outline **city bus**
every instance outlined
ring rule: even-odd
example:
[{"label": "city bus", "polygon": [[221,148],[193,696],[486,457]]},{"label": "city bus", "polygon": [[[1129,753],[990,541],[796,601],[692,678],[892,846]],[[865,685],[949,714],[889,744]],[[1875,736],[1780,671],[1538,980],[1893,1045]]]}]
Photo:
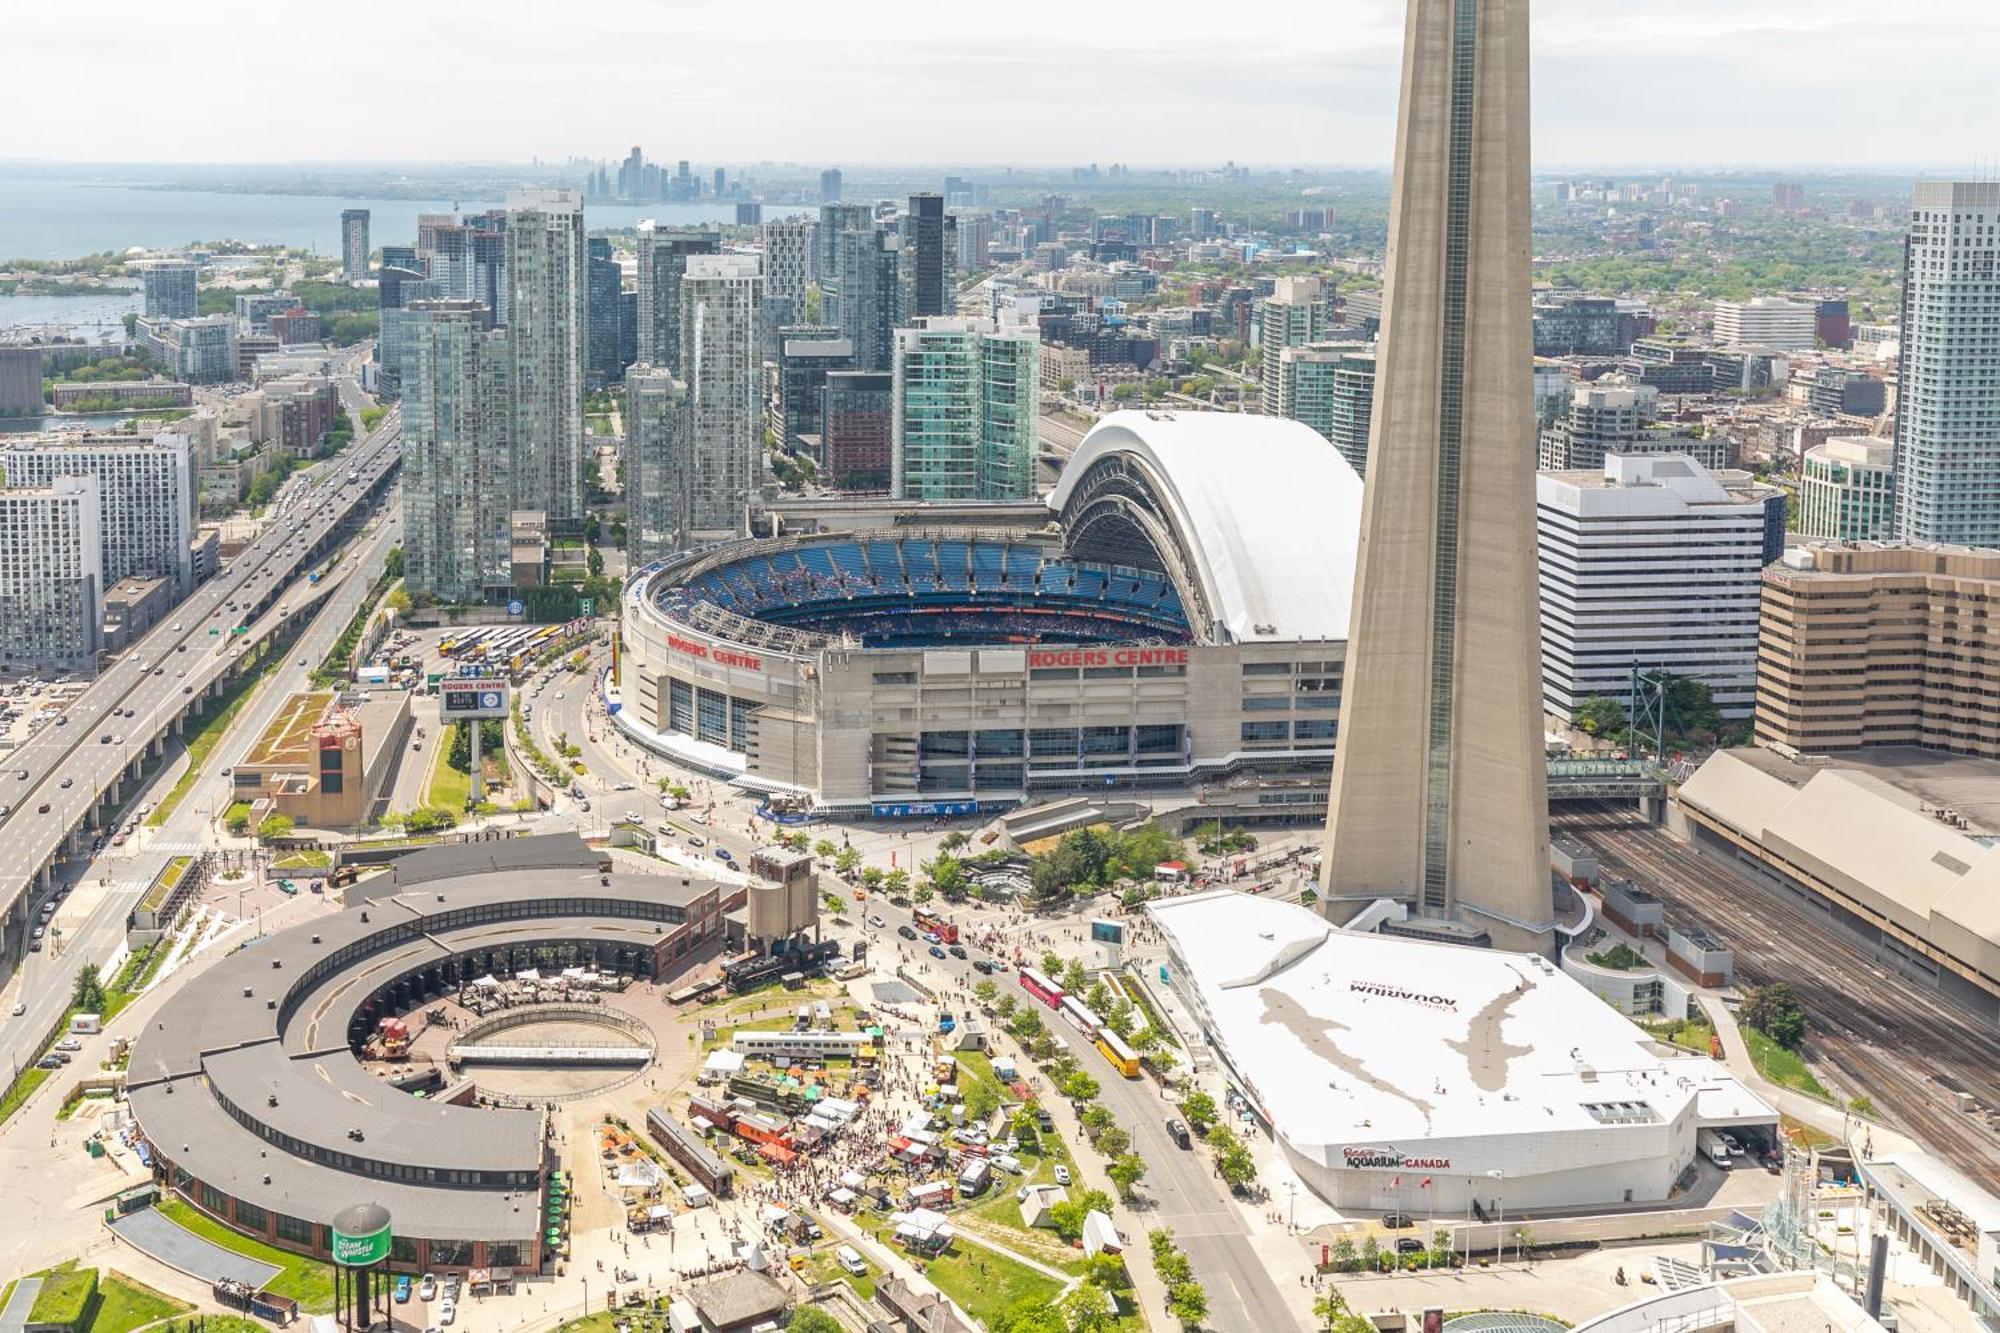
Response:
[{"label": "city bus", "polygon": [[1091,1010],[1074,996],[1065,995],[1059,1006],[1059,1012],[1079,1031],[1086,1035],[1094,1038],[1104,1027],[1102,1020]]}]

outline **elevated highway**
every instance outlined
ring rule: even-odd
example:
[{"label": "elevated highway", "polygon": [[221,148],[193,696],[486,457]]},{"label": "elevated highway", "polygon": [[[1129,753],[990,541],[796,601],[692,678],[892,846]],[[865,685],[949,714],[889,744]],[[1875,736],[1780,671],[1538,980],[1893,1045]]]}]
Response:
[{"label": "elevated highway", "polygon": [[[21,956],[34,897],[48,887],[55,862],[86,849],[90,832],[119,804],[148,759],[161,756],[167,736],[182,733],[186,718],[237,676],[251,641],[282,632],[314,606],[292,582],[319,564],[385,490],[400,459],[400,418],[393,410],[371,433],[282,495],[275,517],[255,539],[105,671],[50,725],[0,761],[0,908],[0,970],[8,970]],[[352,410],[366,402],[352,379],[341,381],[343,399]]]}]

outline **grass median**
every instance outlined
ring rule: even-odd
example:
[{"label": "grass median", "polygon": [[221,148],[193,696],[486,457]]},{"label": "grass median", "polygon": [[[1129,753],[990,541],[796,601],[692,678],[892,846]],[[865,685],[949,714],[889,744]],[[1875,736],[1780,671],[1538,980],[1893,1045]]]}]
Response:
[{"label": "grass median", "polygon": [[160,1214],[184,1229],[229,1251],[279,1267],[282,1271],[267,1284],[268,1291],[296,1300],[304,1313],[326,1313],[333,1309],[333,1274],[330,1266],[240,1235],[180,1199],[165,1199],[157,1206]]},{"label": "grass median", "polygon": [[1834,1100],[1831,1094],[1812,1073],[1799,1054],[1780,1045],[1761,1031],[1746,1025],[1740,1029],[1755,1068],[1769,1082],[1832,1104]]},{"label": "grass median", "polygon": [[159,827],[163,824],[201,776],[212,752],[227,733],[251,695],[282,659],[282,654],[272,654],[258,670],[241,676],[210,704],[196,730],[186,743],[188,768],[146,819],[147,827]]}]

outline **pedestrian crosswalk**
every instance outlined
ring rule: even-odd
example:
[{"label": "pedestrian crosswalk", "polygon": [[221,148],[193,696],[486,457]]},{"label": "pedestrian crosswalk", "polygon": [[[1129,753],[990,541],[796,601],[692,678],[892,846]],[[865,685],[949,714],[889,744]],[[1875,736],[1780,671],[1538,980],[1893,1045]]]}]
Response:
[{"label": "pedestrian crosswalk", "polygon": [[170,855],[178,855],[199,853],[204,849],[197,838],[181,838],[173,839],[161,838],[153,841],[147,845],[147,850]]}]

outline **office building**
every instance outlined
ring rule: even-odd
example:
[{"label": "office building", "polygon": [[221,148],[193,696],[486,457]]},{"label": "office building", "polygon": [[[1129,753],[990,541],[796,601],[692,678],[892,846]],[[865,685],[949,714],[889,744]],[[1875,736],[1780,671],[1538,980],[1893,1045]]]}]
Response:
[{"label": "office building", "polygon": [[590,381],[599,385],[616,382],[623,372],[624,364],[620,359],[620,324],[622,313],[622,273],[612,254],[610,242],[601,236],[588,239],[586,252],[587,320],[586,370]]},{"label": "office building", "polygon": [[39,416],[43,411],[43,352],[39,346],[0,346],[0,418]]},{"label": "office building", "polygon": [[227,383],[236,374],[233,345],[236,329],[232,315],[218,314],[204,317],[173,319],[139,318],[135,324],[135,340],[141,352],[162,372],[174,379],[193,384]]},{"label": "office building", "polygon": [[680,354],[688,396],[689,531],[694,541],[742,534],[747,510],[762,480],[760,320],[763,297],[759,257],[753,255],[689,255],[681,281]]},{"label": "office building", "polygon": [[98,483],[90,476],[62,476],[40,486],[0,485],[0,671],[94,671],[101,638],[103,580]]},{"label": "office building", "polygon": [[900,274],[904,287],[902,320],[909,321],[957,312],[951,281],[952,255],[946,250],[946,216],[942,194],[920,193],[909,196],[907,209],[900,221],[902,258]]},{"label": "office building", "polygon": [[140,264],[143,299],[142,313],[149,319],[167,320],[193,318],[199,314],[197,279],[200,265],[191,259],[156,259]]},{"label": "office building", "polygon": [[1321,888],[1322,910],[1339,924],[1386,897],[1446,937],[1547,954],[1554,940],[1540,697],[1533,477],[1520,453],[1534,433],[1530,380],[1528,10],[1525,0],[1412,0],[1409,12],[1369,461],[1351,606]]},{"label": "office building", "polygon": [[991,217],[981,214],[961,214],[955,216],[956,232],[956,270],[967,273],[978,273],[991,265],[990,250],[992,240],[993,223]]},{"label": "office building", "polygon": [[1807,755],[1874,746],[1911,746],[2000,760],[2000,714],[1991,703],[2000,692],[2000,645],[1988,611],[2000,598],[2000,550],[1965,547],[1861,544],[1813,541],[1786,550],[1781,561],[1764,571],[1756,726],[1758,742],[1793,746]]},{"label": "office building", "polygon": [[1994,279],[1994,251],[2000,248],[2000,182],[1917,184],[1905,260],[1900,374],[1896,414],[1896,535],[1903,541],[2000,547],[2000,377],[1994,373],[1994,330],[2000,326],[2000,283]]},{"label": "office building", "polygon": [[891,488],[893,463],[894,405],[894,376],[887,372],[835,371],[825,376],[820,457],[821,479],[826,486],[852,494],[887,494]]},{"label": "office building", "polygon": [[1884,380],[1860,371],[1830,366],[1821,366],[1815,373],[1808,391],[1807,403],[1815,413],[1827,416],[1879,417],[1885,412],[1887,404],[1887,387]]},{"label": "office building", "polygon": [[1031,494],[1039,387],[1039,342],[1031,330],[998,327],[991,320],[938,317],[896,332],[894,361],[893,492],[899,498],[930,501],[1023,499]]},{"label": "office building", "polygon": [[773,434],[786,450],[817,453],[823,424],[824,384],[829,373],[855,369],[853,345],[830,328],[795,326],[780,333]]},{"label": "office building", "polygon": [[1893,533],[1894,487],[1894,443],[1892,439],[1842,435],[1806,450],[1801,466],[1798,516],[1791,529],[1807,537],[1844,541],[1887,541]]},{"label": "office building", "polygon": [[402,498],[408,587],[447,602],[479,603],[511,585],[509,527],[513,493],[510,473],[513,400],[509,390],[513,367],[506,333],[489,330],[487,309],[473,301],[424,301],[409,306],[403,366]]},{"label": "office building", "polygon": [[735,225],[743,227],[754,227],[761,226],[763,218],[761,201],[737,201],[734,206],[734,217]]},{"label": "office building", "polygon": [[341,211],[341,225],[343,276],[350,281],[357,281],[368,277],[371,250],[370,241],[370,210],[352,208]]},{"label": "office building", "polygon": [[1773,297],[1761,297],[1746,301],[1717,301],[1714,310],[1715,341],[1725,347],[1755,347],[1791,352],[1813,350],[1817,328],[1817,310],[1814,304]]},{"label": "office building", "polygon": [[625,405],[624,473],[628,507],[627,524],[628,567],[633,570],[676,554],[686,547],[691,492],[688,444],[689,406],[686,385],[666,369],[640,363],[628,368],[624,377]]},{"label": "office building", "polygon": [[584,372],[585,298],[585,243],[583,211],[575,191],[539,189],[509,198],[505,233],[508,345],[513,359],[508,384],[514,406],[510,434],[513,510],[543,510],[552,522],[582,521],[585,507],[581,407]]},{"label": "office building", "polygon": [[1282,277],[1275,280],[1273,295],[1258,303],[1258,329],[1261,352],[1262,410],[1267,415],[1284,415],[1280,381],[1282,350],[1322,341],[1330,324],[1328,300],[1321,280],[1308,277]]},{"label": "office building", "polygon": [[317,314],[298,305],[289,310],[271,315],[267,321],[270,333],[284,346],[318,342],[321,337],[321,321]]},{"label": "office building", "polygon": [[99,565],[104,587],[130,576],[166,578],[179,598],[194,588],[190,548],[194,511],[189,443],[186,436],[164,433],[153,438],[60,434],[0,436],[0,471],[9,486],[47,488],[66,477],[89,477],[95,480],[99,515],[97,528],[102,544]]},{"label": "office building", "polygon": [[282,314],[299,307],[301,303],[290,292],[282,291],[239,294],[234,299],[234,312],[237,319],[248,330],[256,332],[268,332],[272,315]]},{"label": "office building", "polygon": [[1569,722],[1582,702],[1593,697],[1626,698],[1633,667],[1702,680],[1724,718],[1749,716],[1755,697],[1760,576],[1769,551],[1783,540],[1783,493],[1742,473],[1711,473],[1686,456],[1610,455],[1598,471],[1544,472],[1537,478],[1543,709]]},{"label": "office building", "polygon": [[680,320],[683,307],[681,286],[690,256],[713,255],[720,251],[720,235],[715,232],[661,227],[650,219],[640,222],[637,229],[637,278],[638,358],[657,369],[663,367],[683,375]]},{"label": "office building", "polygon": [[841,336],[853,343],[858,369],[885,371],[891,367],[896,332],[901,324],[900,237],[895,233],[871,226],[865,229],[838,233],[834,285],[825,289],[821,319],[839,328]]},{"label": "office building", "polygon": [[838,204],[842,198],[842,171],[836,167],[822,170],[819,179],[819,199],[822,204]]},{"label": "office building", "polygon": [[1637,338],[1651,334],[1656,324],[1647,307],[1635,302],[1570,295],[1544,295],[1536,297],[1533,308],[1533,339],[1535,355],[1551,357],[1572,356],[1625,356]]}]

